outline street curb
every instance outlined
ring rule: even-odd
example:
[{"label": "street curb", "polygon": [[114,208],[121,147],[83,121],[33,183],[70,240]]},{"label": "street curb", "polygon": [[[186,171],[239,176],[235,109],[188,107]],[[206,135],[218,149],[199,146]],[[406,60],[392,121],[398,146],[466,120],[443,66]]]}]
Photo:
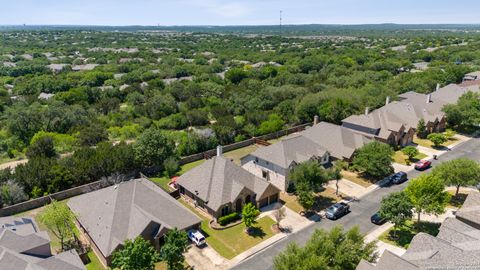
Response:
[{"label": "street curb", "polygon": [[288,236],[290,234],[284,234],[283,236],[274,241],[273,241],[267,245],[256,251],[251,254],[250,254],[236,263],[236,264],[231,266],[230,268],[235,267],[233,266],[237,265],[253,256],[268,248],[274,244],[275,244],[281,240],[282,240]]}]

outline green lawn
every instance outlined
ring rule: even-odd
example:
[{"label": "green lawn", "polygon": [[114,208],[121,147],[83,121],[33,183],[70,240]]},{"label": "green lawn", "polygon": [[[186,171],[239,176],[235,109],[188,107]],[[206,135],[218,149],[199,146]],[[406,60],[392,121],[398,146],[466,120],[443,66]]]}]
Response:
[{"label": "green lawn", "polygon": [[[406,160],[409,158],[400,150],[399,150],[395,152],[393,157],[394,161],[395,162],[400,164],[407,165]],[[412,163],[418,162],[417,161],[427,157],[427,155],[421,152],[412,159],[411,162]]]},{"label": "green lawn", "polygon": [[225,157],[232,159],[238,165],[240,165],[241,158],[242,158],[253,152],[257,149],[259,148],[259,146],[255,144],[245,147],[241,148],[232,151],[226,152],[224,154]]},{"label": "green lawn", "polygon": [[276,222],[269,217],[264,217],[257,220],[254,231],[251,235],[246,234],[244,231],[246,227],[243,223],[227,229],[221,230],[215,230],[209,227],[209,219],[204,215],[199,213],[199,210],[196,209],[182,199],[178,200],[185,206],[195,213],[202,219],[201,228],[206,238],[208,245],[217,251],[222,256],[227,259],[231,259],[243,252],[269,238],[276,234],[271,230],[271,226]]},{"label": "green lawn", "polygon": [[[427,139],[423,139],[419,138],[416,136],[414,136],[413,143],[420,145],[424,147],[435,149],[432,142],[431,141]],[[448,146],[456,142],[458,140],[455,138],[451,138],[448,140],[440,146],[441,147],[439,148]]]},{"label": "green lawn", "polygon": [[357,184],[364,187],[368,187],[372,185],[373,181],[374,183],[375,181],[367,179],[358,174],[359,173],[343,170],[342,170],[341,174],[344,179],[348,180]]},{"label": "green lawn", "polygon": [[86,266],[87,270],[106,270],[105,266],[104,268],[103,266],[96,255],[93,251],[89,251],[88,254],[87,254],[90,260],[90,264],[89,262]]},{"label": "green lawn", "polygon": [[[315,194],[315,202],[313,210],[318,211],[322,210],[339,201],[343,198],[335,195],[335,190],[328,187],[322,191]],[[304,211],[304,208],[299,204],[295,195],[289,195],[285,193],[281,193],[280,198],[285,204],[289,208],[293,211],[297,213]]]},{"label": "green lawn", "polygon": [[[170,192],[170,188],[169,188],[168,184],[171,180],[168,178],[164,176],[160,177],[154,177],[148,178],[157,184],[163,189],[168,192]],[[202,159],[203,160],[200,160],[183,165],[180,167],[180,171],[176,175],[181,175],[193,168],[202,164],[202,163],[206,161]]]},{"label": "green lawn", "polygon": [[[393,227],[385,232],[379,236],[379,240],[397,246],[407,249],[409,245],[414,236],[418,233],[415,223],[412,220],[407,222],[404,226],[398,229],[396,233],[396,238],[393,237]],[[440,223],[422,222],[421,221],[420,232],[428,233],[433,236],[437,235],[439,231]]]}]

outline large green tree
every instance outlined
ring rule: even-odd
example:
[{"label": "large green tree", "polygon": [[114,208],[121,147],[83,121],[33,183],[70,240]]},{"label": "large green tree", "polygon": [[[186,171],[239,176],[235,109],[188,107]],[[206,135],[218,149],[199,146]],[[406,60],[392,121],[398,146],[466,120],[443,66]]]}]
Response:
[{"label": "large green tree", "polygon": [[188,244],[188,239],[187,234],[183,231],[178,230],[175,228],[169,231],[165,236],[165,243],[162,247],[160,251],[160,255],[161,259],[167,263],[167,270],[177,270],[184,269],[184,254],[187,250]]},{"label": "large green tree", "polygon": [[460,187],[473,186],[480,184],[480,164],[473,160],[465,158],[456,159],[444,162],[434,168],[432,172],[436,176],[444,181],[446,185],[451,185],[456,187],[455,196],[458,196],[459,191]]},{"label": "large green tree", "polygon": [[242,212],[242,220],[248,231],[256,222],[255,218],[260,214],[260,212],[252,203],[248,203],[243,207]]},{"label": "large green tree", "polygon": [[155,263],[160,262],[160,256],[153,246],[146,240],[139,236],[133,240],[126,240],[122,248],[116,251],[112,255],[112,261],[111,265],[113,269],[130,270],[151,270],[155,269]]},{"label": "large green tree", "polygon": [[392,162],[394,161],[392,157],[394,153],[390,145],[375,141],[365,145],[356,151],[355,155],[352,162],[354,168],[364,173],[368,176],[378,179],[387,175],[393,172]]},{"label": "large green tree", "polygon": [[422,213],[432,214],[436,214],[436,215],[444,213],[446,207],[450,199],[449,193],[445,191],[445,187],[443,182],[437,175],[431,174],[422,174],[414,179],[410,180],[405,191],[415,209],[417,216],[417,226],[419,226]]},{"label": "large green tree", "polygon": [[382,197],[381,205],[379,213],[381,217],[394,224],[394,228],[393,232],[395,237],[397,228],[403,225],[408,220],[412,218],[412,212],[413,206],[409,198],[405,192],[395,192],[383,198]]},{"label": "large green tree", "polygon": [[317,229],[303,248],[294,243],[289,244],[288,247],[274,258],[274,268],[277,270],[309,270],[314,269],[337,270],[354,270],[362,258],[372,263],[377,258],[375,242],[365,243],[364,238],[357,226],[347,231],[338,226],[328,231],[321,229]]},{"label": "large green tree", "polygon": [[144,167],[157,167],[162,168],[164,161],[169,157],[174,156],[174,152],[175,146],[174,142],[169,139],[163,134],[161,130],[154,128],[149,128],[142,133],[138,139],[134,146],[134,151],[136,160]]},{"label": "large green tree", "polygon": [[444,106],[443,110],[446,114],[449,124],[456,126],[476,126],[480,125],[480,93],[468,92],[459,98],[456,104],[449,104]]},{"label": "large green tree", "polygon": [[322,185],[326,183],[329,179],[327,172],[321,166],[317,161],[311,160],[299,164],[292,169],[289,173],[288,177],[296,186],[302,183],[306,184],[312,191],[317,190],[322,187]]},{"label": "large green tree", "polygon": [[428,135],[427,138],[429,140],[433,143],[435,147],[438,147],[444,143],[448,140],[446,136],[444,134],[440,133],[432,133]]}]

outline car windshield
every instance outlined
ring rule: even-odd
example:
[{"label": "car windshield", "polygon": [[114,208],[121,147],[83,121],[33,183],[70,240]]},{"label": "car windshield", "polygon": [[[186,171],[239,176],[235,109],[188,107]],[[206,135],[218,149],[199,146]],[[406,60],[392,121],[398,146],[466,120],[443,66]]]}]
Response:
[{"label": "car windshield", "polygon": [[337,209],[333,206],[327,208],[327,212],[333,212]]}]

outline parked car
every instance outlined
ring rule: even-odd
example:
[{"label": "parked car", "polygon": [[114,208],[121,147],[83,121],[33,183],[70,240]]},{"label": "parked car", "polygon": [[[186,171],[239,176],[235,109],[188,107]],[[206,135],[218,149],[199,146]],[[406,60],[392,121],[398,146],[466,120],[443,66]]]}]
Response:
[{"label": "parked car", "polygon": [[375,214],[371,216],[371,221],[373,224],[380,225],[384,224],[387,221],[378,213],[380,212],[376,212]]},{"label": "parked car", "polygon": [[431,161],[427,160],[422,160],[418,161],[415,165],[415,169],[418,170],[425,170],[431,167]]},{"label": "parked car", "polygon": [[204,236],[200,231],[196,230],[189,230],[187,233],[189,239],[198,247],[202,246],[206,244],[206,240]]},{"label": "parked car", "polygon": [[350,212],[349,205],[343,202],[339,202],[341,203],[337,203],[331,206],[326,209],[326,216],[328,219],[335,220],[345,215]]},{"label": "parked car", "polygon": [[408,180],[407,175],[405,172],[401,171],[402,172],[398,172],[393,175],[392,175],[391,179],[391,183],[394,184],[400,184]]}]

